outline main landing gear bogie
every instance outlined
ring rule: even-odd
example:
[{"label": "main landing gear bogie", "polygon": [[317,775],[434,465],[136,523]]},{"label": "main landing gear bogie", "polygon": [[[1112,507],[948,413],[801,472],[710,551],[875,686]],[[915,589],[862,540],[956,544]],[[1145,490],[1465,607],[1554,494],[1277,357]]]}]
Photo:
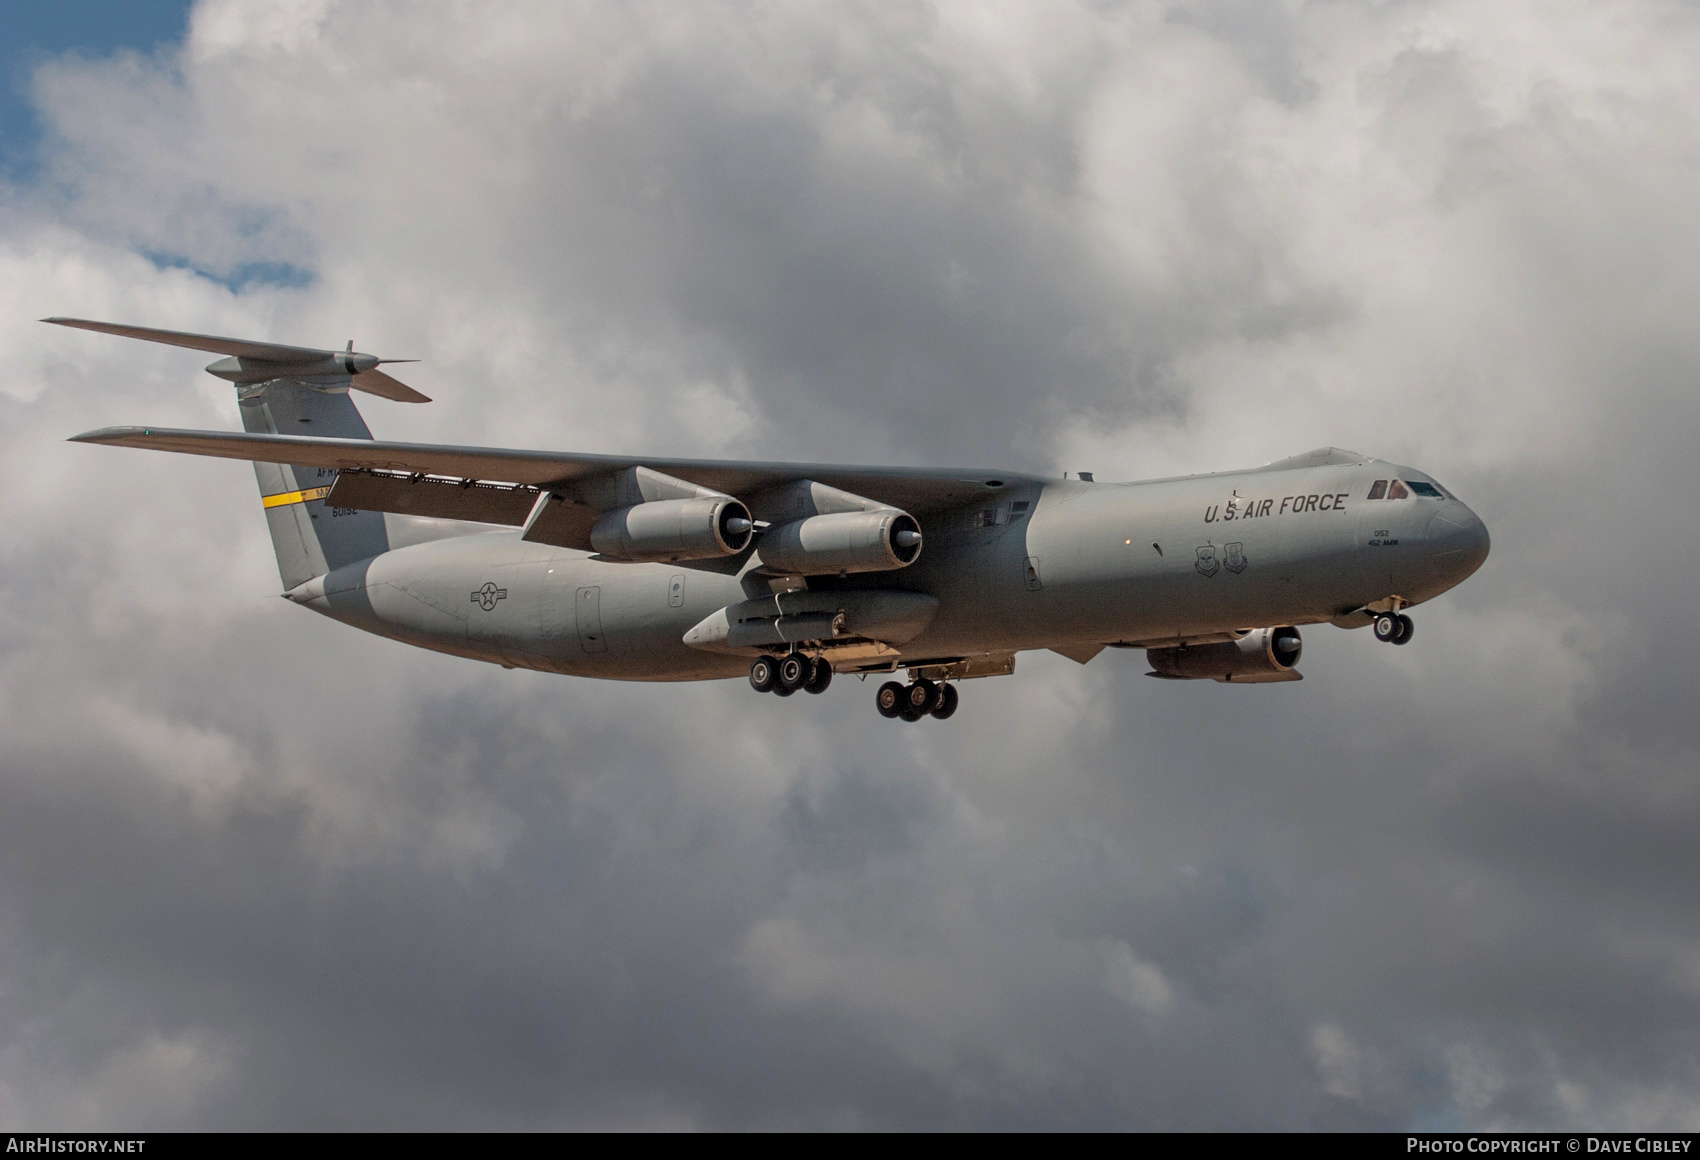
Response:
[{"label": "main landing gear bogie", "polygon": [[800,690],[813,694],[823,693],[829,686],[833,675],[831,666],[826,660],[793,651],[782,658],[765,655],[757,658],[751,665],[749,679],[751,686],[758,692],[771,692],[782,697],[788,697]]},{"label": "main landing gear bogie", "polygon": [[879,687],[876,696],[876,706],[883,717],[901,719],[908,722],[915,722],[928,715],[943,720],[953,715],[959,705],[959,695],[954,685],[940,685],[922,678],[906,686],[896,681],[886,682]]},{"label": "main landing gear bogie", "polygon": [[1374,621],[1372,630],[1377,640],[1403,646],[1411,640],[1414,632],[1414,623],[1407,614],[1390,612],[1378,615]]},{"label": "main landing gear bogie", "polygon": [[[781,657],[762,655],[750,667],[749,682],[756,691],[787,698],[800,690],[813,694],[824,692],[831,683],[833,673],[830,663],[797,651]],[[877,709],[883,717],[915,722],[927,716],[943,720],[953,716],[959,705],[959,693],[954,685],[921,678],[906,684],[889,680],[878,687],[876,698]]]}]

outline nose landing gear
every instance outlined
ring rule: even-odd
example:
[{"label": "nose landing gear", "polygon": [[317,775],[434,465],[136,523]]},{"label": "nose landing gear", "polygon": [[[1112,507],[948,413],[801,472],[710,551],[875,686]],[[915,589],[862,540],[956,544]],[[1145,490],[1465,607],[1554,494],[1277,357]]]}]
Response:
[{"label": "nose landing gear", "polygon": [[1410,641],[1414,632],[1414,623],[1407,614],[1390,612],[1378,615],[1373,623],[1372,630],[1376,639],[1398,645],[1404,645]]}]

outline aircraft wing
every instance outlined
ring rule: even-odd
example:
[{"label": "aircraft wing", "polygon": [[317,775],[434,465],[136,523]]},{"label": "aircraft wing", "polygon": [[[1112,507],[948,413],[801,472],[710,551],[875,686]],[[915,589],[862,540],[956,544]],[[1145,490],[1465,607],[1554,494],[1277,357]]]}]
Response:
[{"label": "aircraft wing", "polygon": [[71,441],[133,447],[244,460],[336,469],[343,472],[327,502],[338,506],[513,525],[524,524],[540,489],[640,466],[733,496],[746,497],[799,479],[808,479],[920,515],[975,502],[1014,484],[1040,482],[1039,477],[998,471],[632,457],[246,433],[215,432],[144,427],[112,427],[76,435]]}]

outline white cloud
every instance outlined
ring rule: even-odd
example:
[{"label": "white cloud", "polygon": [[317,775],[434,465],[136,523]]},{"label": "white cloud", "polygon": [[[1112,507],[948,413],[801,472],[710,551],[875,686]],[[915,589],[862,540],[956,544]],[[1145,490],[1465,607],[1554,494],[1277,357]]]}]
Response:
[{"label": "white cloud", "polygon": [[1317,1076],[1325,1093],[1344,1100],[1359,1101],[1362,1095],[1359,1052],[1345,1033],[1336,1024],[1324,1023],[1316,1026],[1312,1031],[1310,1040]]},{"label": "white cloud", "polygon": [[[0,1027],[61,1049],[64,1064],[31,1087],[27,1059],[0,1056],[6,1100],[76,1123],[151,1097],[188,1125],[469,1125],[1398,1127],[1417,1121],[1691,1123],[1693,829],[1699,824],[1686,600],[1697,511],[1687,437],[1696,417],[1695,19],[1659,4],[1073,5],[279,4],[202,2],[180,54],[47,62],[35,85],[48,134],[39,184],[8,190],[0,226],[0,489],[11,505],[0,547]],[[409,355],[430,407],[363,404],[381,436],[677,454],[980,463],[1139,477],[1244,465],[1332,442],[1431,468],[1488,517],[1496,553],[1479,577],[1421,612],[1411,648],[1308,629],[1302,686],[1240,689],[1146,681],[1138,655],[1023,655],[1014,679],[968,682],[957,718],[900,729],[872,716],[870,684],[781,703],[737,686],[626,687],[503,672],[348,632],[281,601],[246,467],[64,444],[65,435],[111,423],[234,426],[229,396],[196,355],[39,325],[68,313]]]},{"label": "white cloud", "polygon": [[230,1046],[204,1030],[168,1035],[154,1029],[138,1036],[106,1054],[89,1073],[74,1075],[55,1074],[56,1068],[43,1058],[53,1046],[39,1042],[31,1045],[39,1053],[33,1062],[15,1057],[7,1071],[32,1076],[24,1087],[0,1086],[0,1105],[15,1122],[54,1124],[55,1130],[72,1132],[181,1130],[205,1113],[205,1105],[230,1078],[232,1064]]},{"label": "white cloud", "polygon": [[1110,944],[1106,954],[1106,969],[1108,985],[1112,994],[1136,1010],[1149,1015],[1163,1015],[1175,1005],[1171,985],[1156,966],[1137,957],[1125,942],[1116,941]]}]

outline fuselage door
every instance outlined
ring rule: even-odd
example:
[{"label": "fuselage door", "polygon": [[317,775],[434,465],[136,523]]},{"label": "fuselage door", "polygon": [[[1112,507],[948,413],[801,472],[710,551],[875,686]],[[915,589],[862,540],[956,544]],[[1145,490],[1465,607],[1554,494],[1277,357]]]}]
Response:
[{"label": "fuselage door", "polygon": [[600,614],[600,586],[577,588],[575,605],[577,629],[581,646],[586,653],[600,653],[606,651],[607,645],[602,628]]}]

